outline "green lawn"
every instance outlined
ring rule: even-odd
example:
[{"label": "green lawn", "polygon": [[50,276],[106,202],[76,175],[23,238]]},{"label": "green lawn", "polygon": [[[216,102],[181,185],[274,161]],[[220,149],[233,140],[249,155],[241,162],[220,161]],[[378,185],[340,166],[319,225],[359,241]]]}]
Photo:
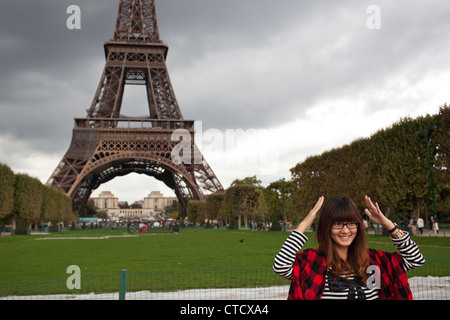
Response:
[{"label": "green lawn", "polygon": [[[120,237],[100,238],[105,235],[122,236],[127,229],[70,231],[55,233],[50,235],[8,236],[0,237],[0,285],[27,283],[35,281],[50,281],[56,279],[68,279],[67,266],[76,265],[80,267],[83,279],[92,278],[113,274],[120,275],[121,269],[127,269],[130,277],[134,274],[146,274],[161,275],[169,273],[195,276],[200,271],[204,274],[211,272],[216,273],[229,270],[242,270],[236,272],[236,278],[243,277],[246,271],[271,269],[274,257],[289,234],[285,232],[269,232],[238,230],[210,229],[188,229],[182,228],[179,234],[141,234],[134,237]],[[422,273],[418,270],[415,275],[449,275],[450,238],[422,237],[414,237],[428,262]],[[381,236],[368,236],[370,248],[392,251],[396,250],[388,238]],[[315,247],[314,234],[308,233],[309,239],[305,247]],[[93,237],[98,239],[80,239],[83,237]],[[61,239],[66,237],[74,237],[78,239]],[[442,259],[446,259],[442,268]],[[433,268],[434,263],[440,268]]]},{"label": "green lawn", "polygon": [[[131,273],[178,271],[191,272],[202,270],[247,269],[263,269],[271,267],[274,256],[280,248],[287,234],[279,232],[262,232],[204,229],[181,229],[180,234],[161,234],[139,235],[135,237],[121,237],[105,239],[60,239],[56,239],[63,237],[100,237],[106,235],[121,235],[125,230],[92,230],[56,233],[50,236],[44,235],[0,237],[0,244],[0,268],[2,272],[0,283],[66,277],[66,270],[69,265],[78,265],[85,276],[116,273],[125,268]],[[36,240],[42,238],[51,238],[51,240]]]}]

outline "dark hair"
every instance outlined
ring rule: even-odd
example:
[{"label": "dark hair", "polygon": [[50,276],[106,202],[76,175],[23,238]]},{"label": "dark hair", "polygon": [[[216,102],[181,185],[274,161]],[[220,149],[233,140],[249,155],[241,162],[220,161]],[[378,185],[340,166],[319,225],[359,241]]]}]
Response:
[{"label": "dark hair", "polygon": [[[344,196],[336,196],[326,201],[323,206],[322,211],[319,216],[316,238],[320,252],[326,256],[327,267],[331,269],[333,277],[337,277],[339,275],[347,272],[361,278],[365,283],[367,279],[367,275],[366,270],[369,264],[369,258],[366,243],[366,237],[364,225],[362,217],[356,205],[351,198]],[[342,260],[334,249],[334,241],[331,237],[331,225],[336,222],[357,222],[358,226],[357,233],[355,238],[349,247],[347,261]]]}]

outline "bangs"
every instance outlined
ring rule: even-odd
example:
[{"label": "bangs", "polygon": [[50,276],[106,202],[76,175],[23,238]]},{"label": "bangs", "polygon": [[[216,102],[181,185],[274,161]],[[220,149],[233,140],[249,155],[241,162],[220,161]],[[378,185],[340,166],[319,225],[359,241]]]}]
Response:
[{"label": "bangs", "polygon": [[362,218],[358,209],[352,200],[343,196],[338,198],[334,198],[335,201],[330,201],[324,205],[322,212],[323,217],[327,224],[331,224],[335,222],[361,222]]},{"label": "bangs", "polygon": [[345,203],[343,202],[336,206],[335,210],[334,210],[330,213],[331,217],[330,218],[331,222],[358,222],[359,220],[359,211],[355,208],[350,205],[351,204]]}]

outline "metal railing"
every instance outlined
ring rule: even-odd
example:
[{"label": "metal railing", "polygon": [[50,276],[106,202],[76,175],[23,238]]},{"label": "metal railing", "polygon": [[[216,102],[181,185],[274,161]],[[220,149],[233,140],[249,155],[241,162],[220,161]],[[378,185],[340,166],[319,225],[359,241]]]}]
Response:
[{"label": "metal railing", "polygon": [[[25,300],[120,300],[280,300],[286,300],[290,283],[274,274],[271,270],[224,270],[192,272],[188,273],[175,271],[148,273],[132,273],[122,269],[120,273],[100,276],[86,276],[81,279],[80,289],[68,289],[67,279],[0,285],[0,299]],[[415,300],[450,300],[450,259],[446,259],[431,259],[421,268],[408,272],[410,286]]]},{"label": "metal railing", "polygon": [[165,130],[185,129],[189,131],[194,130],[194,120],[174,119],[154,119],[132,118],[75,118],[75,127],[83,129],[142,129]]}]

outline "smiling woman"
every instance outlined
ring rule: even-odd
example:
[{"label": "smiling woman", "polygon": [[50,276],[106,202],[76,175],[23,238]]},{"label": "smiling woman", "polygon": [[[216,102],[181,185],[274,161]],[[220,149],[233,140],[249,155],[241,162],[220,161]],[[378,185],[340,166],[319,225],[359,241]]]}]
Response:
[{"label": "smiling woman", "polygon": [[418,247],[411,239],[408,233],[402,231],[382,214],[377,203],[374,205],[369,197],[365,197],[367,208],[365,212],[374,223],[380,224],[388,230],[394,245],[401,253],[390,253],[379,250],[367,249],[366,244],[366,235],[361,215],[352,199],[342,196],[330,198],[324,205],[318,223],[317,235],[318,249],[308,249],[297,254],[308,239],[304,234],[305,230],[313,223],[324,201],[324,197],[320,197],[315,206],[288,238],[275,258],[273,269],[275,273],[287,279],[292,281],[288,299],[306,299],[310,300],[329,299],[369,300],[398,299],[412,299],[412,294],[408,282],[406,271],[419,267],[425,263],[423,256]]},{"label": "smiling woman", "polygon": [[368,256],[363,254],[366,250],[366,237],[362,218],[357,207],[351,199],[346,197],[335,197],[326,202],[319,217],[318,228],[316,235],[319,246],[326,257],[327,265],[333,266],[331,273],[335,278],[341,274],[353,270],[365,283],[367,280],[366,270],[369,262]]}]

